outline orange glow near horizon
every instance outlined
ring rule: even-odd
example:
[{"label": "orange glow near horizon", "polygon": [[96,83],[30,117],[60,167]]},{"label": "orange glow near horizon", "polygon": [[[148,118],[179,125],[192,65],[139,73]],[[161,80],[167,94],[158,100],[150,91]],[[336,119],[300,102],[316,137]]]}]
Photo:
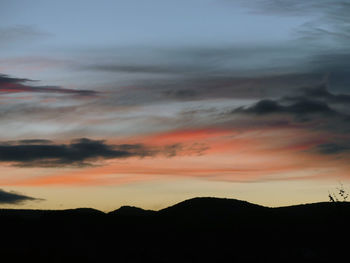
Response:
[{"label": "orange glow near horizon", "polygon": [[[302,171],[309,171],[311,175],[304,178],[327,178],[326,171],[333,171],[331,176],[346,177],[349,170],[349,164],[342,159],[330,159],[318,154],[312,153],[310,149],[324,140],[324,136],[315,137],[301,130],[292,130],[278,131],[278,137],[275,130],[268,130],[261,132],[251,131],[253,132],[239,133],[231,130],[217,129],[200,129],[198,130],[190,130],[174,131],[146,136],[142,138],[138,137],[137,141],[146,145],[157,146],[165,146],[173,144],[180,144],[184,145],[175,156],[169,157],[160,154],[153,156],[140,158],[136,157],[121,159],[106,160],[96,166],[59,169],[53,168],[30,168],[33,175],[22,178],[3,178],[0,184],[10,186],[44,186],[71,185],[80,186],[129,184],[139,182],[150,181],[161,178],[197,178],[203,180],[209,180],[241,182],[249,182],[271,180],[302,180],[303,176],[291,176],[286,174],[294,173],[298,174]],[[198,152],[194,151],[192,145],[205,145],[205,150]],[[34,175],[41,169],[50,170],[49,174]],[[129,138],[121,143],[129,143],[137,139]]]}]

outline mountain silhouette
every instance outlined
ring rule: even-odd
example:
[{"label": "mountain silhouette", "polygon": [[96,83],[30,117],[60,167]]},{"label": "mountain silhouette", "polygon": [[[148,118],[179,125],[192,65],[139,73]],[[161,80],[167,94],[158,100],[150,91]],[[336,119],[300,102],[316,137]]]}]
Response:
[{"label": "mountain silhouette", "polygon": [[271,208],[233,199],[202,197],[187,200],[158,211],[146,210],[137,207],[123,206],[112,212],[106,213],[93,209],[85,208],[62,210],[32,210],[0,209],[0,223],[1,227],[0,250],[1,259],[5,262],[24,262],[30,260],[38,262],[185,262],[326,262],[338,261],[347,256],[348,244],[344,239],[350,236],[348,221],[350,217],[350,203],[346,202],[306,204],[275,208]]},{"label": "mountain silhouette", "polygon": [[197,216],[237,215],[239,213],[253,212],[253,211],[257,212],[268,209],[266,207],[235,199],[220,198],[206,197],[198,197],[196,198],[189,199],[164,209],[160,210],[159,213],[171,215]]},{"label": "mountain silhouette", "polygon": [[110,212],[108,213],[109,215],[120,216],[144,216],[151,215],[156,213],[156,211],[150,210],[144,210],[144,209],[132,206],[123,206],[118,209]]}]

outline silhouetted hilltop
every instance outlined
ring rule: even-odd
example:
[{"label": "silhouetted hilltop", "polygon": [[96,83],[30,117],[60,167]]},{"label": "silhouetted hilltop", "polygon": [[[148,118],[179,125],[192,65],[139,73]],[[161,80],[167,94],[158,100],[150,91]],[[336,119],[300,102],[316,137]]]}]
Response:
[{"label": "silhouetted hilltop", "polygon": [[142,216],[153,215],[157,212],[156,211],[150,210],[144,210],[144,209],[132,206],[123,206],[118,209],[110,212],[108,213],[109,215],[126,216]]},{"label": "silhouetted hilltop", "polygon": [[254,211],[257,212],[268,209],[267,208],[259,205],[254,204],[244,201],[233,199],[222,198],[206,197],[199,197],[195,198],[189,199],[159,211],[160,214],[175,215],[202,216],[210,216],[214,215],[219,216],[229,215]]}]

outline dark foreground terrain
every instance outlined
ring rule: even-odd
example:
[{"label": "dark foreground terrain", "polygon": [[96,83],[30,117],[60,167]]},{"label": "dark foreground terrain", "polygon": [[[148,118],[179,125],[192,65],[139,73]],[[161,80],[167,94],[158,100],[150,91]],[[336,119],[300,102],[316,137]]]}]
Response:
[{"label": "dark foreground terrain", "polygon": [[123,207],[108,214],[92,209],[80,209],[56,211],[30,210],[16,210],[6,209],[0,210],[0,256],[3,262],[97,262],[269,262],[347,262],[350,258],[349,228],[350,204],[346,202],[310,204],[278,208],[268,208],[242,201],[231,199],[205,198],[194,198],[156,212],[132,207]]}]

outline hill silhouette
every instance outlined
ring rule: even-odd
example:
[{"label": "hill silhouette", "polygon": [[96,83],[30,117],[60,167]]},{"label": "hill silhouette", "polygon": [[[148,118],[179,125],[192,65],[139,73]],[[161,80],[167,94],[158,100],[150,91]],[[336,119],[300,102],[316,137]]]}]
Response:
[{"label": "hill silhouette", "polygon": [[144,210],[144,209],[132,206],[123,206],[118,209],[110,212],[108,213],[109,215],[120,216],[144,216],[151,215],[156,213],[156,211],[150,210]]},{"label": "hill silhouette", "polygon": [[244,201],[233,199],[222,198],[204,197],[198,197],[187,200],[166,208],[159,211],[159,213],[174,216],[174,215],[185,216],[197,216],[206,217],[232,215],[238,215],[239,213],[254,212],[252,211],[259,212],[268,208],[258,205],[254,204]]},{"label": "hill silhouette", "polygon": [[21,262],[31,260],[38,262],[104,262],[112,260],[112,262],[242,262],[330,262],[338,260],[347,255],[348,243],[340,241],[349,236],[348,220],[350,215],[350,202],[330,203],[317,203],[275,208],[270,208],[234,199],[214,198],[206,197],[190,199],[158,211],[145,210],[137,207],[124,206],[109,213],[87,208],[63,210],[30,210],[0,209],[0,223],[1,227],[0,252],[4,262]]}]

